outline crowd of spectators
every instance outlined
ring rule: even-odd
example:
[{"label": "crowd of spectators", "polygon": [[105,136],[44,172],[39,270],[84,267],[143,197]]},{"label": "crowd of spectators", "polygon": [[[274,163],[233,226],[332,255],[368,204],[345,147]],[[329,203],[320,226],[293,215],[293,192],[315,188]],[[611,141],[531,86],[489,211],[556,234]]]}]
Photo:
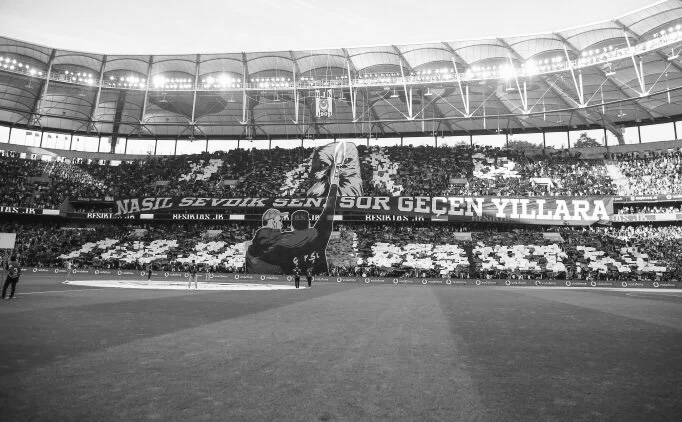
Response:
[{"label": "crowd of spectators", "polygon": [[[391,223],[387,224],[345,223],[338,226],[330,242],[327,253],[331,275],[406,277],[556,279],[681,279],[682,225],[579,228],[563,227],[549,231],[541,227],[515,228],[477,224],[456,224],[432,225],[421,223]],[[183,270],[193,259],[210,272],[240,272],[244,270],[244,253],[259,224],[251,223],[213,224],[176,222],[141,225],[123,221],[113,224],[82,225],[10,221],[0,224],[0,232],[17,232],[16,249],[24,266],[63,266],[69,263],[75,267],[130,269],[143,269],[150,263],[155,270]]]},{"label": "crowd of spectators", "polygon": [[617,214],[669,214],[682,213],[682,205],[669,205],[665,206],[661,205],[642,205],[630,204],[620,208],[616,210]]},{"label": "crowd of spectators", "polygon": [[[541,196],[629,195],[682,193],[682,153],[674,152],[648,157],[623,156],[618,159],[616,172],[623,176],[617,182],[603,160],[591,160],[562,155],[527,157],[524,152],[516,150],[464,145],[437,148],[420,146],[366,147],[361,144],[358,148],[364,195],[415,196],[471,195]],[[0,185],[0,205],[57,208],[68,198],[90,197],[197,196],[241,197],[304,196],[315,181],[309,170],[313,149],[274,149],[267,150],[243,149],[186,156],[160,156],[122,163],[118,166],[49,162],[0,156],[0,177],[9,182]]]},{"label": "crowd of spectators", "polygon": [[620,185],[618,195],[646,195],[669,194],[682,194],[682,151],[650,154],[645,156],[630,154],[619,157],[617,164],[624,177]]}]

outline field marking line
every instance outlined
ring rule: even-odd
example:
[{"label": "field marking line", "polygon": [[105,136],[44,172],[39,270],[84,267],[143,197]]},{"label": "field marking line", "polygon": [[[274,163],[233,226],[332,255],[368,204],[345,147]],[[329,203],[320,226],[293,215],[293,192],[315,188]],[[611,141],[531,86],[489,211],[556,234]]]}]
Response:
[{"label": "field marking line", "polygon": [[52,291],[45,291],[31,292],[17,293],[17,295],[29,295],[33,294],[54,293],[62,293],[75,292],[91,290],[103,290],[106,288],[88,288],[84,289],[72,289],[68,290]]},{"label": "field marking line", "polygon": [[630,292],[625,294],[628,296],[635,297],[651,297],[664,296],[669,297],[682,298],[682,292],[679,293],[681,294],[670,294],[651,292]]}]

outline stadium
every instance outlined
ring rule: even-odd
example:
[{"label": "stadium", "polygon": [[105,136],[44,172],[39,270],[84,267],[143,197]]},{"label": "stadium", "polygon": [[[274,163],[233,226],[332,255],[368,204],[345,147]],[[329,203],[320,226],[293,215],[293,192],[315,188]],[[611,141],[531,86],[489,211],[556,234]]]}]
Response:
[{"label": "stadium", "polygon": [[68,50],[0,36],[0,248],[3,289],[0,305],[0,417],[3,421],[46,420],[678,420],[682,415],[682,62],[682,2],[664,0],[605,21],[546,33],[467,40],[306,50],[218,53],[125,55]]}]

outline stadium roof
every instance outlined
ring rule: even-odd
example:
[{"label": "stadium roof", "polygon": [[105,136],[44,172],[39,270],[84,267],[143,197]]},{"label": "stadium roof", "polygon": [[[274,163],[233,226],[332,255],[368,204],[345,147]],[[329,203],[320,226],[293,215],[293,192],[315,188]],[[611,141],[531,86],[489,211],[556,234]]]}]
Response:
[{"label": "stadium roof", "polygon": [[[245,52],[218,54],[166,55],[110,55],[61,50],[0,37],[0,121],[9,125],[81,133],[164,138],[270,138],[455,135],[481,133],[565,130],[569,128],[603,127],[618,135],[622,125],[670,120],[682,114],[682,64],[677,56],[682,42],[682,1],[667,0],[607,21],[551,33],[488,39],[302,51]],[[333,112],[330,118],[316,117],[316,97],[331,95]]]}]

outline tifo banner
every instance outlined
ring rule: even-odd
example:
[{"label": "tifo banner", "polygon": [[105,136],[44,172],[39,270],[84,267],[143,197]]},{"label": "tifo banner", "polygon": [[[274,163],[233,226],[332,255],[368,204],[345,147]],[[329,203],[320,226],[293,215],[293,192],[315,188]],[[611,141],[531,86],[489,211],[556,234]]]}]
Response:
[{"label": "tifo banner", "polygon": [[[510,222],[533,224],[589,225],[599,221],[608,221],[613,213],[613,198],[604,196],[566,197],[536,197],[530,198],[514,197],[388,197],[343,196],[336,198],[336,209],[341,212],[368,213],[377,213],[387,215],[421,216],[454,221],[477,221]],[[116,200],[116,215],[126,215],[152,211],[169,212],[182,210],[195,211],[214,209],[228,210],[233,209],[253,209],[314,210],[323,208],[326,198],[221,198],[199,197],[146,197],[121,199]]]}]

